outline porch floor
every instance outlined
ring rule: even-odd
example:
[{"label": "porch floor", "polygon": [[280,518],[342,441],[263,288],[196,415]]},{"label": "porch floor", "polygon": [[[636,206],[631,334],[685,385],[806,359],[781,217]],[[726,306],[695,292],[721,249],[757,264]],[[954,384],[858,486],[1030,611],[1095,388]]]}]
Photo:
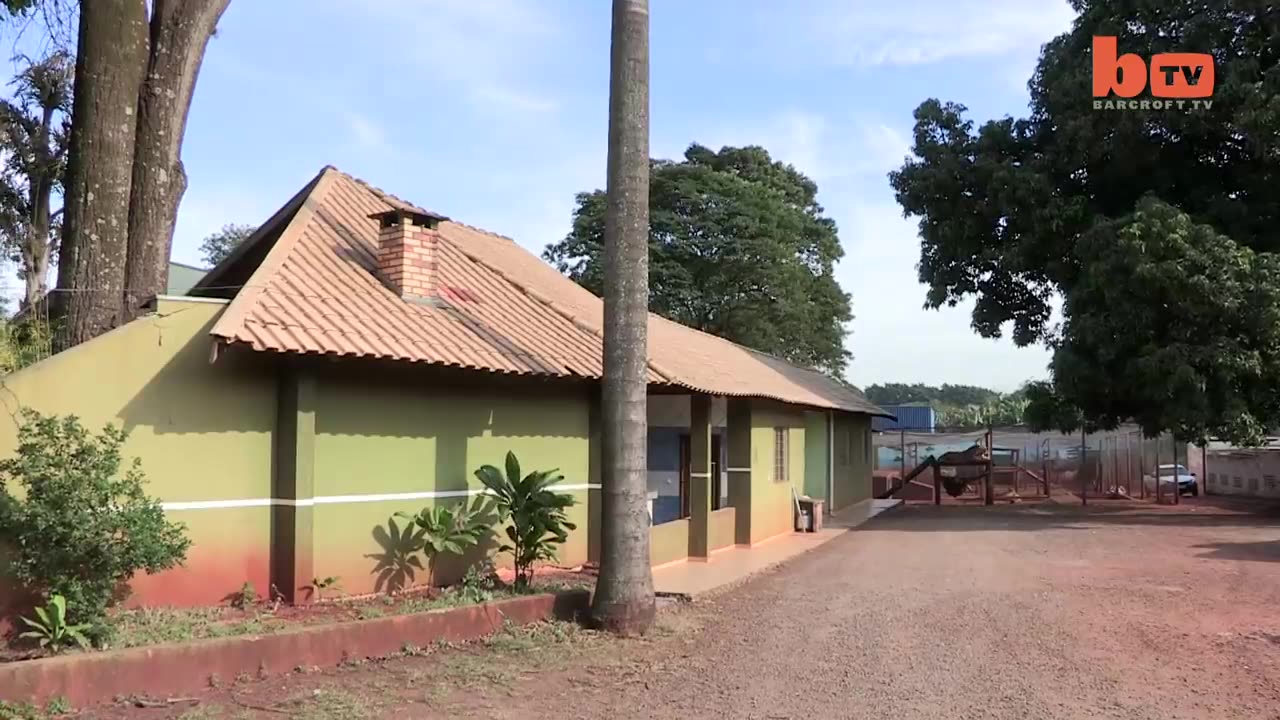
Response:
[{"label": "porch floor", "polygon": [[691,599],[737,583],[826,543],[872,518],[900,504],[901,500],[870,500],[845,509],[824,519],[823,529],[816,533],[790,533],[767,540],[751,549],[732,547],[713,553],[708,561],[684,561],[653,570],[654,590],[661,595]]}]

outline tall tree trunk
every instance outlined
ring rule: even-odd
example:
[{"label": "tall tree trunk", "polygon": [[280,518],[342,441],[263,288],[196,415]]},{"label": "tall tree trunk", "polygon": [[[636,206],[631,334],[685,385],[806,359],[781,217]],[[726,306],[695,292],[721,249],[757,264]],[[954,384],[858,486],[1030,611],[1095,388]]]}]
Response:
[{"label": "tall tree trunk", "polygon": [[606,629],[625,636],[646,633],[654,619],[655,609],[652,575],[649,562],[649,522],[646,510],[647,472],[647,347],[649,192],[649,0],[613,0],[605,243],[603,424],[602,431],[602,555],[593,609],[594,620]]},{"label": "tall tree trunk", "polygon": [[54,344],[58,350],[83,342],[113,327],[118,321],[123,291],[129,219],[128,213],[135,138],[137,100],[148,51],[146,0],[97,0],[81,3],[70,148],[64,198],[65,211],[55,307],[61,318]]},{"label": "tall tree trunk", "polygon": [[57,108],[46,104],[41,110],[41,122],[37,135],[33,140],[32,152],[35,157],[34,167],[27,169],[28,183],[28,203],[30,214],[27,225],[27,235],[21,251],[25,287],[24,308],[31,308],[47,294],[47,278],[50,258],[51,236],[51,200],[53,187],[59,178],[53,177],[55,164],[52,135],[52,126]]},{"label": "tall tree trunk", "polygon": [[188,184],[180,153],[188,114],[198,74],[207,45],[230,0],[154,0],[150,29],[151,50],[147,71],[138,99],[138,115],[128,219],[128,254],[123,319],[135,317],[142,301],[163,291],[167,283],[167,269],[178,206]]},{"label": "tall tree trunk", "polygon": [[43,226],[33,223],[27,227],[27,237],[21,251],[25,289],[23,308],[32,308],[48,293],[47,278],[50,257],[49,248],[49,226],[47,212]]}]

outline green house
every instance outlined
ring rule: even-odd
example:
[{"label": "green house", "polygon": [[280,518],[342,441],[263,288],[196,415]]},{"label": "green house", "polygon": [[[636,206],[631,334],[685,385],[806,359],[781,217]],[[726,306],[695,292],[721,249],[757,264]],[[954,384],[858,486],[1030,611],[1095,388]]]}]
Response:
[{"label": "green house", "polygon": [[[577,499],[570,516],[579,526],[562,549],[557,564],[572,567],[595,561],[600,553],[602,301],[508,238],[458,223],[327,166],[213,271],[171,264],[170,288],[134,321],[7,377],[3,401],[11,414],[22,404],[48,414],[77,414],[91,427],[116,422],[131,431],[126,452],[141,459],[151,490],[172,517],[183,522],[194,543],[185,567],[132,582],[136,599],[149,604],[214,604],[247,582],[302,602],[301,590],[316,577],[340,576],[344,592],[359,594],[390,589],[378,562],[399,553],[394,514],[438,503],[458,503],[484,491],[473,471],[514,451],[527,470],[558,468],[565,478],[555,489]],[[845,382],[651,315],[646,365],[652,413],[663,412],[662,432],[674,434],[670,467],[680,482],[681,510],[650,530],[652,564],[705,560],[726,547],[747,547],[795,529],[795,496],[817,495],[833,510],[871,502],[871,418],[886,414]],[[0,425],[0,455],[12,454],[16,440],[13,424]],[[439,573],[444,580],[465,570],[461,562]]]}]

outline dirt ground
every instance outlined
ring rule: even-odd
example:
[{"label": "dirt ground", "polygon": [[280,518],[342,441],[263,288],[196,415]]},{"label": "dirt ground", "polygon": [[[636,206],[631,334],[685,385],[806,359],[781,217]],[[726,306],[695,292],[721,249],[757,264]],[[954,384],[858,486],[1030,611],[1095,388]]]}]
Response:
[{"label": "dirt ground", "polygon": [[462,648],[435,648],[405,657],[211,689],[194,703],[161,709],[99,708],[83,716],[110,718],[512,718],[896,718],[1153,718],[1280,718],[1280,511],[1245,511],[1200,499],[1172,507],[1128,503],[1052,504],[993,507],[913,506],[896,510],[782,567],[712,599],[666,610],[654,635],[642,641],[615,641],[562,624],[505,633],[487,644]]}]

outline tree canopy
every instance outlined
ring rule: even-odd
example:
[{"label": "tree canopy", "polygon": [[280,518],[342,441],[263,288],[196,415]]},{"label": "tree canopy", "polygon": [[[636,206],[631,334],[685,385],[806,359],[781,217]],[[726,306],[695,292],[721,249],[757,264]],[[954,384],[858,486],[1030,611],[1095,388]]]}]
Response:
[{"label": "tree canopy", "polygon": [[220,230],[205,237],[200,246],[200,250],[207,265],[211,267],[215,266],[228,256],[245,240],[252,235],[256,229],[253,225],[237,224],[226,224]]},{"label": "tree canopy", "polygon": [[936,426],[952,429],[1016,425],[1024,423],[1028,403],[1025,389],[1006,393],[978,386],[947,384],[936,386],[920,384],[887,383],[867,386],[865,393],[869,400],[879,405],[928,404],[935,410]]},{"label": "tree canopy", "polygon": [[[845,323],[851,319],[850,300],[834,278],[833,265],[842,255],[836,226],[816,201],[817,185],[793,166],[773,160],[761,147],[724,147],[718,152],[693,143],[680,161],[654,160],[651,164],[650,207],[650,310],[675,321],[838,376],[850,357],[844,347]],[[605,193],[598,191],[579,193],[569,236],[547,248],[543,256],[576,281],[597,294],[603,291],[603,265]]]},{"label": "tree canopy", "polygon": [[886,383],[869,385],[865,390],[866,398],[879,405],[920,404],[963,406],[982,404],[1001,397],[1001,393],[985,387],[956,384],[944,384],[940,386],[921,384]]},{"label": "tree canopy", "polygon": [[[1071,31],[1046,44],[1030,84],[1030,116],[989,121],[975,129],[963,105],[928,99],[915,110],[914,156],[889,177],[905,213],[920,219],[920,279],[929,286],[927,305],[934,308],[973,298],[973,328],[984,337],[998,337],[1009,323],[1016,344],[1046,343],[1055,349],[1053,393],[1077,414],[1049,407],[1046,416],[1105,427],[1133,417],[1149,432],[1170,429],[1193,438],[1208,432],[1246,442],[1257,438],[1246,428],[1277,422],[1276,408],[1269,396],[1245,393],[1259,383],[1280,384],[1280,376],[1248,333],[1273,332],[1243,321],[1214,322],[1242,298],[1266,303],[1272,252],[1280,251],[1280,76],[1280,8],[1228,0],[1192,3],[1182,1],[1072,0],[1078,15]],[[1209,52],[1214,56],[1216,77],[1211,109],[1110,111],[1093,109],[1090,48],[1094,35],[1117,35],[1120,50],[1147,58],[1160,52]],[[1063,297],[1065,322],[1059,328],[1050,323],[1054,296]]]},{"label": "tree canopy", "polygon": [[24,65],[13,81],[15,91],[12,99],[0,100],[0,152],[4,158],[0,168],[0,248],[17,263],[19,276],[24,280],[25,288],[22,304],[27,307],[41,300],[47,292],[47,276],[53,251],[58,212],[52,208],[56,196],[60,193],[66,158],[72,89],[71,60],[64,53],[56,52],[38,61],[22,58]]}]

